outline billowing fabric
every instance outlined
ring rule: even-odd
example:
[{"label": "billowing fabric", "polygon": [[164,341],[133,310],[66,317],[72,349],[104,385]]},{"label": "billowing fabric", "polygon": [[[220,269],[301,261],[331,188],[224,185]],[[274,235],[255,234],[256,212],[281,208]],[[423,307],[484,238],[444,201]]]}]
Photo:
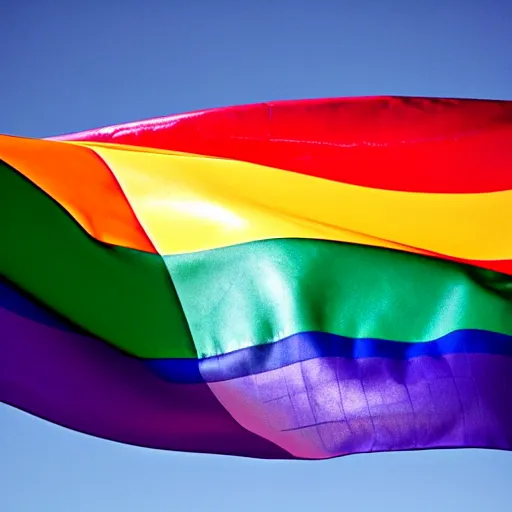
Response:
[{"label": "billowing fabric", "polygon": [[204,111],[115,126],[44,140],[0,136],[0,401],[66,427],[106,439],[160,449],[278,459],[317,459],[377,451],[474,447],[512,450],[512,102],[415,98],[381,97],[269,103]]}]

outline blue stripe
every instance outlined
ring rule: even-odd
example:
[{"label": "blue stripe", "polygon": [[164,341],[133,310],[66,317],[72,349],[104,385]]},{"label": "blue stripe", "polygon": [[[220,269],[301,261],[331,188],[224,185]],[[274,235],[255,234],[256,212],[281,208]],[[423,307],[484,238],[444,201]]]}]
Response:
[{"label": "blue stripe", "polygon": [[261,373],[304,361],[322,357],[336,357],[352,359],[371,358],[378,357],[399,360],[408,360],[422,355],[437,358],[450,354],[470,353],[495,354],[512,356],[512,336],[482,330],[459,330],[431,342],[410,343],[371,339],[352,339],[332,334],[316,332],[300,333],[274,343],[247,348],[226,354],[201,360],[163,359],[146,360],[145,364],[154,372],[164,379],[175,382],[216,382]]},{"label": "blue stripe", "polygon": [[[253,346],[226,354],[201,360],[191,359],[141,359],[142,363],[155,374],[168,381],[179,383],[217,382],[264,372],[296,363],[321,357],[336,357],[354,359],[378,357],[399,360],[408,360],[415,357],[424,356],[439,358],[447,354],[476,353],[512,356],[512,336],[481,330],[459,330],[431,342],[410,343],[371,339],[353,339],[327,333],[315,332],[300,333],[270,344]],[[37,322],[62,330],[84,333],[82,331],[49,310],[28,298],[6,280],[0,278],[0,307]]]},{"label": "blue stripe", "polygon": [[1,308],[38,323],[64,331],[70,331],[82,333],[85,332],[77,327],[72,326],[70,322],[31,299],[18,290],[16,286],[10,283],[0,275],[0,308]]}]

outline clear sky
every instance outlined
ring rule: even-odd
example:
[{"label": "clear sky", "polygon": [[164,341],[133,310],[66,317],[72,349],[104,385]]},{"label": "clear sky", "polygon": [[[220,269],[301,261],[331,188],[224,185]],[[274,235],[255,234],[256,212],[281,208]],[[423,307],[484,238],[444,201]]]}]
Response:
[{"label": "clear sky", "polygon": [[[0,133],[39,137],[202,108],[280,99],[385,94],[512,99],[512,0],[87,0],[0,0]],[[313,511],[328,510],[372,511],[503,511],[512,509],[512,453],[470,450],[361,455],[321,462],[271,462],[215,456],[167,453],[99,440],[58,427],[5,406],[0,406],[0,508],[1,512],[162,511]]]}]

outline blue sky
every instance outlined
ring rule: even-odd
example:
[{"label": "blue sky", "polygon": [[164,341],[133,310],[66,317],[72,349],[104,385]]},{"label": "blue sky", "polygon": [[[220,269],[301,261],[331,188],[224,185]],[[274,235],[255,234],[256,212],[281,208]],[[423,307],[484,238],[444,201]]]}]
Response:
[{"label": "blue sky", "polygon": [[[386,94],[512,99],[512,3],[508,0],[351,0],[250,0],[102,0],[0,0],[0,29],[2,36],[0,88],[0,133],[40,137],[201,108],[281,99]],[[167,453],[116,444],[69,431],[0,405],[0,510],[8,512],[71,511],[250,511],[346,509],[352,511],[498,511],[511,509],[512,454],[477,450],[363,455],[322,462],[269,462],[214,456]]]}]

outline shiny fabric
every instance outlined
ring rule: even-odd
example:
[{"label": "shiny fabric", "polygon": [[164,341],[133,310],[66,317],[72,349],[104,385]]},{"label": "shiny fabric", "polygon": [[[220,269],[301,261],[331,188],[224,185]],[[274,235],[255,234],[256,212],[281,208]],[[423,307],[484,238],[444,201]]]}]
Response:
[{"label": "shiny fabric", "polygon": [[55,423],[81,432],[119,442],[160,449],[272,458],[291,458],[290,454],[268,441],[251,433],[239,425],[219,403],[206,384],[176,384],[167,382],[157,377],[144,366],[142,362],[110,347],[104,342],[62,327],[62,321],[20,296],[19,292],[4,282],[0,282],[0,302],[17,302],[18,312],[12,312],[4,307],[0,307],[0,352],[0,401]]},{"label": "shiny fabric", "polygon": [[204,381],[212,383],[253,376],[299,363],[315,359],[336,358],[351,360],[377,359],[382,360],[412,361],[418,358],[441,360],[445,355],[462,354],[482,354],[512,356],[512,336],[487,331],[474,329],[453,331],[440,338],[422,343],[410,342],[396,342],[373,338],[349,338],[317,331],[302,332],[274,342],[262,345],[256,345],[219,355],[196,359],[172,358],[143,359],[144,364],[156,374],[169,382],[195,383]]},{"label": "shiny fabric", "polygon": [[160,357],[196,357],[196,352],[176,292],[162,258],[156,254],[103,243],[92,238],[58,203],[13,169],[0,162],[0,218],[5,220],[0,223],[0,236],[3,248],[0,252],[0,273],[33,298],[74,323],[75,325],[126,352],[141,356]]},{"label": "shiny fabric", "polygon": [[397,342],[428,342],[462,329],[477,329],[512,335],[512,277],[451,262],[378,248],[313,240],[282,239],[257,242],[216,250],[164,258],[183,308],[199,357],[211,357],[244,348],[273,342],[300,332],[325,332],[351,338],[372,338]]},{"label": "shiny fabric", "polygon": [[[88,234],[103,242],[142,250],[148,252],[156,252],[137,219],[129,203],[125,197],[116,179],[110,170],[95,153],[87,148],[52,143],[48,141],[4,136],[0,136],[0,159],[9,164],[59,203],[65,210],[69,212]],[[103,200],[108,196],[108,201]]]},{"label": "shiny fabric", "polygon": [[[270,458],[323,458],[359,452],[454,447],[512,448],[512,356],[460,352],[444,355],[414,356],[409,360],[380,357],[354,359],[349,355],[335,357],[322,354],[293,364],[214,382],[178,383],[166,382],[139,360],[131,358],[84,334],[75,333],[58,319],[29,302],[10,286],[3,282],[0,286],[0,303],[18,304],[16,313],[0,307],[0,349],[4,355],[0,360],[0,400],[58,424],[86,433],[121,442],[156,448]],[[212,375],[213,367],[203,366],[201,373],[205,379]]]},{"label": "shiny fabric", "polygon": [[220,109],[127,124],[46,141],[0,136],[0,401],[67,427],[115,441],[165,449],[269,458],[320,459],[363,452],[452,447],[512,448],[512,118],[512,102],[387,97],[276,103]]},{"label": "shiny fabric", "polygon": [[[89,234],[102,241],[149,252],[172,254],[204,250],[261,239],[290,237],[326,239],[388,248],[466,262],[501,272],[512,273],[509,242],[499,234],[509,228],[510,216],[499,214],[510,209],[509,191],[505,190],[490,194],[415,194],[347,185],[231,160],[96,143],[75,143],[65,146],[53,142],[0,136],[0,156],[60,203]],[[82,192],[77,193],[73,183],[82,183]],[[475,242],[483,236],[487,241],[486,245]],[[109,201],[100,201],[97,197],[109,197]],[[56,167],[46,171],[53,161]],[[72,165],[62,164],[69,161],[77,162]],[[59,156],[61,146],[66,151]]]},{"label": "shiny fabric", "polygon": [[242,426],[282,447],[296,457],[318,459],[363,452],[455,447],[480,447],[508,449],[512,448],[512,393],[511,389],[512,358],[485,354],[450,354],[441,358],[417,357],[410,361],[399,361],[380,358],[364,359],[326,358],[310,360],[260,374],[209,384],[212,390],[222,404]]},{"label": "shiny fabric", "polygon": [[55,140],[91,141],[186,152],[245,161],[336,181],[374,188],[415,192],[458,193],[478,193],[512,189],[512,145],[512,101],[500,101],[386,96],[382,97],[320,99],[299,101],[280,101],[199,111],[96,129],[74,134],[59,136]]},{"label": "shiny fabric", "polygon": [[[501,235],[512,228],[512,216],[502,214],[512,209],[512,190],[483,194],[457,194],[413,193],[375,189],[331,181],[233,160],[182,155],[130,151],[122,148],[104,148],[97,145],[94,149],[114,172],[137,217],[160,254],[185,253],[274,238],[307,238],[371,244],[368,239],[388,240],[400,245],[465,259],[503,260],[512,258],[512,241]],[[485,238],[486,244],[477,243]]]}]

